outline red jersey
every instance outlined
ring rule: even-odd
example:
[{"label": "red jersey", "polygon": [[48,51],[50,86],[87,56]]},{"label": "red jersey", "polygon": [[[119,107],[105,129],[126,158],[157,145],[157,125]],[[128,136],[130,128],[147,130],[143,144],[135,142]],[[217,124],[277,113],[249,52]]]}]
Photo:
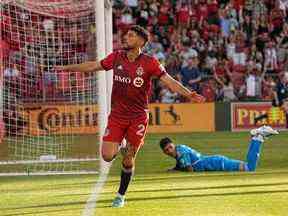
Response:
[{"label": "red jersey", "polygon": [[151,81],[154,76],[159,78],[167,72],[162,65],[153,57],[141,53],[134,62],[130,62],[128,59],[125,51],[115,51],[102,60],[100,62],[105,71],[113,69],[113,82],[111,104],[111,114],[115,114],[123,118],[133,118],[146,114],[148,110],[148,106],[149,98],[151,91]]}]

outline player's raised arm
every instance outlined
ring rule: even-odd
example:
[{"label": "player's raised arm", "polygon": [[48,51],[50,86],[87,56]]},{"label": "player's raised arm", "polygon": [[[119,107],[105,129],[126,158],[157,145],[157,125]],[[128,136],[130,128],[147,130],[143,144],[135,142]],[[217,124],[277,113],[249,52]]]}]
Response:
[{"label": "player's raised arm", "polygon": [[55,66],[54,69],[59,70],[75,72],[93,72],[101,70],[103,70],[103,68],[100,62],[94,61],[89,61],[79,64],[74,64],[62,66]]},{"label": "player's raised arm", "polygon": [[75,72],[94,72],[98,71],[105,70],[107,71],[112,69],[113,68],[115,56],[117,56],[117,52],[113,52],[100,61],[89,61],[79,64],[74,64],[62,66],[55,66],[54,68],[55,70],[59,70]]},{"label": "player's raised arm", "polygon": [[200,103],[205,101],[205,98],[201,95],[197,94],[195,91],[191,91],[187,88],[182,85],[181,83],[174,79],[168,74],[167,73],[162,76],[161,76],[160,80],[168,87],[174,92],[176,92],[194,102],[196,102]]}]

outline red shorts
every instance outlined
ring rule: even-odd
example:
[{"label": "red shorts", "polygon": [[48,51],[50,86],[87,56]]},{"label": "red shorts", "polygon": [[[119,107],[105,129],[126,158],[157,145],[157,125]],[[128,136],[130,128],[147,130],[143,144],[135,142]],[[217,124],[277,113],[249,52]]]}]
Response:
[{"label": "red shorts", "polygon": [[124,119],[111,115],[109,116],[108,120],[108,124],[106,128],[105,133],[103,137],[103,141],[114,142],[116,142],[120,144],[122,142],[123,138],[126,138],[127,142],[131,145],[137,148],[139,148],[144,144],[144,140],[147,129],[149,119],[148,114],[142,116],[138,118],[128,119]]}]

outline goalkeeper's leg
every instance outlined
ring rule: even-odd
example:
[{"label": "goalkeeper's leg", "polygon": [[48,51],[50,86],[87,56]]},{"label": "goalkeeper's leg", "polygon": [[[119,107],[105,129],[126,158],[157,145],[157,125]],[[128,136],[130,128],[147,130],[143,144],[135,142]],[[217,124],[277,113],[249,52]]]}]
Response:
[{"label": "goalkeeper's leg", "polygon": [[264,143],[264,138],[266,138],[272,135],[276,135],[280,133],[276,130],[275,130],[269,126],[262,126],[262,127],[255,129],[251,130],[250,132],[252,136],[249,147],[246,160],[247,160],[247,165],[248,171],[255,171],[260,157],[260,153],[262,145],[263,141]]},{"label": "goalkeeper's leg", "polygon": [[251,139],[247,155],[247,159],[246,157],[247,162],[236,160],[225,157],[223,159],[224,168],[222,169],[225,171],[255,171],[260,157],[260,153],[262,144],[264,140],[263,137],[257,137],[255,136]]},{"label": "goalkeeper's leg", "polygon": [[221,155],[212,155],[208,156],[205,156],[194,165],[193,168],[195,172],[204,171],[224,171],[231,172],[242,171],[246,171],[246,166],[247,168],[246,162],[229,158],[225,156]]},{"label": "goalkeeper's leg", "polygon": [[263,137],[258,137],[254,136],[256,137],[252,137],[248,150],[247,157],[246,155],[247,165],[247,171],[255,171],[258,163],[258,161],[260,157],[260,153],[262,144],[264,141]]}]

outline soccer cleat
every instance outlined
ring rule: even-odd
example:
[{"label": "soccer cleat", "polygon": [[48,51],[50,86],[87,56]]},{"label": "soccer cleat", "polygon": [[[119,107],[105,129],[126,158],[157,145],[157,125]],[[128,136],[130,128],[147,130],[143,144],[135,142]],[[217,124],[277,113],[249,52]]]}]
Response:
[{"label": "soccer cleat", "polygon": [[269,126],[265,126],[265,125],[256,129],[252,129],[250,132],[251,135],[254,136],[260,135],[264,137],[268,137],[272,135],[276,135],[280,133],[278,131],[273,129],[273,128]]},{"label": "soccer cleat", "polygon": [[112,203],[112,207],[115,208],[120,208],[124,206],[125,202],[124,197],[116,196]]}]

